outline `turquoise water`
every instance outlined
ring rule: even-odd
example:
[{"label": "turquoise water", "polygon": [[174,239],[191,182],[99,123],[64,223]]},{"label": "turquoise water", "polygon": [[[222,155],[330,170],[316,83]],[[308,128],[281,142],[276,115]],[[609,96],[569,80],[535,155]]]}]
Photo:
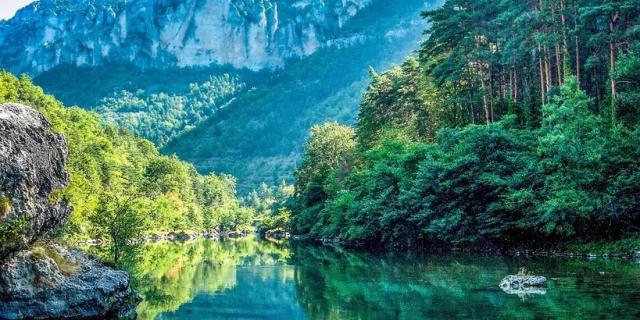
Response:
[{"label": "turquoise water", "polygon": [[[128,263],[128,269],[132,272],[134,288],[145,298],[137,310],[139,319],[448,319],[454,318],[477,319],[634,319],[640,317],[640,265],[634,261],[539,258],[531,259],[516,259],[467,255],[370,254],[337,248],[302,245],[278,244],[249,238],[237,241],[222,242],[203,240],[187,243],[146,244]],[[497,287],[503,276],[515,273],[521,267],[550,279],[545,294],[527,295],[509,295]]]}]

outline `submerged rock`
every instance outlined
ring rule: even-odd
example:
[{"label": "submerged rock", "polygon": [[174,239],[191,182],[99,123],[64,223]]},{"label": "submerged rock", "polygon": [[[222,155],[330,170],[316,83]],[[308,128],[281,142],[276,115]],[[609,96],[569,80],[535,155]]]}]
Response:
[{"label": "submerged rock", "polygon": [[0,228],[0,260],[4,259],[12,252],[26,248],[34,242],[47,236],[65,223],[72,209],[60,198],[60,192],[67,184],[67,174],[65,167],[67,156],[66,142],[61,134],[52,133],[50,129],[51,125],[40,113],[26,106],[17,104],[0,104]]},{"label": "submerged rock", "polygon": [[68,250],[55,246],[37,248],[18,252],[5,262],[0,273],[0,319],[49,319],[72,318],[105,318],[131,315],[139,300],[129,289],[129,275],[125,272],[115,270],[78,250]]},{"label": "submerged rock", "polygon": [[546,294],[546,289],[542,287],[545,285],[547,281],[546,277],[541,276],[527,275],[509,275],[502,280],[499,286],[505,292],[509,294],[523,295],[540,294]]}]

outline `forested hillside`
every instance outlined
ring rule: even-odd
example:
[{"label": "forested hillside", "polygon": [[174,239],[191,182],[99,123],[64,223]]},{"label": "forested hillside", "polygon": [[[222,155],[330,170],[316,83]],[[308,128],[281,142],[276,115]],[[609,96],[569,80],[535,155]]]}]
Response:
[{"label": "forested hillside", "polygon": [[[424,9],[436,7],[440,1],[373,1],[339,31],[353,41],[342,46],[321,49],[309,57],[296,61],[290,61],[286,68],[275,71],[261,81],[253,85],[253,89],[239,96],[225,108],[191,131],[169,142],[164,152],[177,154],[182,158],[193,163],[202,171],[217,170],[238,176],[240,190],[245,192],[258,187],[263,181],[274,186],[283,180],[292,181],[292,173],[300,159],[301,147],[311,126],[326,121],[338,121],[342,123],[355,123],[358,103],[367,85],[369,68],[384,69],[402,61],[417,45],[421,31],[425,26],[419,19],[419,12]],[[195,146],[190,141],[198,141]]]},{"label": "forested hillside", "polygon": [[[284,179],[292,183],[292,173],[301,153],[301,146],[311,125],[331,120],[354,124],[359,100],[367,85],[369,66],[382,70],[402,61],[416,47],[425,23],[419,15],[422,10],[439,6],[441,0],[310,1],[296,5],[284,3],[272,8],[270,2],[224,1],[190,1],[195,7],[194,34],[186,35],[193,51],[185,50],[175,61],[162,56],[150,57],[148,45],[158,42],[158,53],[172,48],[162,48],[169,41],[148,30],[165,30],[166,25],[190,17],[187,11],[180,11],[186,2],[177,2],[173,5],[160,1],[142,14],[130,8],[143,7],[156,2],[107,0],[114,3],[112,13],[121,18],[124,12],[136,13],[123,18],[128,26],[126,37],[122,38],[117,25],[111,30],[111,18],[98,26],[91,20],[73,20],[83,8],[58,6],[54,13],[78,26],[72,30],[40,18],[33,22],[35,30],[28,33],[31,38],[11,37],[15,45],[7,50],[12,53],[16,46],[29,46],[43,34],[39,29],[53,30],[54,39],[65,36],[78,42],[52,40],[46,48],[34,47],[35,62],[47,71],[32,70],[35,83],[68,105],[77,105],[97,112],[105,122],[113,122],[158,144],[163,154],[177,154],[180,158],[193,163],[200,172],[224,172],[238,177],[238,189],[245,194],[265,181],[274,186]],[[231,55],[227,50],[208,52],[205,48],[225,43],[233,46],[246,28],[254,28],[253,10],[278,11],[279,23],[274,32],[279,35],[264,43],[249,37],[241,45],[250,48],[231,57],[238,65],[202,61],[203,57]],[[229,19],[209,33],[199,33],[211,26],[198,18],[210,4],[227,2],[242,5],[246,21]],[[8,35],[34,17],[26,11],[5,27]],[[92,50],[85,50],[79,30],[97,30]],[[149,26],[134,27],[137,15],[158,20]],[[60,61],[50,58],[58,47],[70,51]],[[90,14],[102,19],[98,7],[91,7]],[[290,42],[278,36],[283,32],[292,32]],[[263,56],[257,48],[267,45],[270,54]],[[218,32],[230,32],[229,39],[213,36]],[[64,62],[75,57],[82,58],[82,63]],[[19,68],[16,64],[6,63],[0,67]],[[49,17],[47,12],[37,11],[36,16]],[[115,32],[116,43],[111,43],[110,32]],[[166,6],[170,17],[160,16]],[[103,53],[97,48],[112,48]],[[14,55],[7,55],[6,61],[13,59]],[[301,47],[310,48],[303,53]],[[242,69],[250,65],[257,68]]]},{"label": "forested hillside", "polygon": [[633,0],[618,1],[566,0],[536,1],[484,1],[448,0],[442,8],[425,12],[423,17],[431,23],[418,54],[400,66],[381,74],[375,73],[360,106],[357,125],[354,129],[331,123],[314,128],[305,147],[304,160],[297,170],[293,226],[294,232],[319,237],[406,246],[424,244],[453,246],[560,246],[569,242],[615,240],[635,237],[640,227],[640,111],[640,2]]},{"label": "forested hillside", "polygon": [[62,235],[69,240],[101,238],[114,241],[116,245],[146,233],[174,231],[201,231],[219,228],[230,229],[247,227],[251,221],[251,211],[241,208],[235,194],[235,178],[225,175],[210,174],[205,176],[198,174],[194,167],[173,156],[162,156],[151,142],[137,137],[111,125],[102,125],[96,114],[77,108],[66,108],[52,96],[46,95],[25,76],[18,78],[7,72],[0,70],[0,102],[17,102],[36,108],[51,122],[55,131],[63,133],[67,141],[69,155],[67,167],[69,174],[69,186],[54,196],[66,198],[73,207],[72,217]]},{"label": "forested hillside", "polygon": [[132,92],[124,90],[102,99],[95,111],[108,121],[117,124],[120,128],[147,138],[155,142],[161,147],[175,137],[196,127],[232,100],[234,96],[244,89],[245,85],[239,78],[225,74],[218,77],[211,76],[208,80],[200,84],[194,83],[189,85],[189,91],[182,95],[161,93],[147,93],[142,89]]}]

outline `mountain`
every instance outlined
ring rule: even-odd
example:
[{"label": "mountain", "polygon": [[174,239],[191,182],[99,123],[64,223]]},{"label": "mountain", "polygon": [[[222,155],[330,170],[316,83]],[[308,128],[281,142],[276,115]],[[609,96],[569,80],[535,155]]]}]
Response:
[{"label": "mountain", "polygon": [[327,36],[342,26],[368,4],[370,0],[289,1],[219,0],[154,0],[150,1],[134,0],[42,0],[33,3],[18,12],[14,18],[4,23],[0,28],[0,42],[4,43],[0,51],[0,64],[10,66],[9,71],[37,73],[47,71],[58,65],[95,66],[111,61],[126,61],[142,67],[158,67],[166,65],[174,65],[179,67],[206,66],[213,64],[229,64],[235,67],[256,70],[283,65],[285,59],[306,56],[327,44]]},{"label": "mountain", "polygon": [[418,46],[425,24],[420,15],[421,11],[441,5],[441,0],[311,0],[289,1],[261,0],[41,0],[21,9],[14,18],[0,23],[0,67],[19,73],[25,72],[33,76],[36,83],[69,105],[77,105],[99,112],[105,121],[112,122],[148,138],[160,145],[166,154],[174,154],[193,163],[202,172],[218,171],[236,175],[241,193],[263,182],[274,183],[290,180],[309,128],[315,124],[330,120],[353,124],[362,93],[368,85],[370,67],[379,70],[401,62]]}]

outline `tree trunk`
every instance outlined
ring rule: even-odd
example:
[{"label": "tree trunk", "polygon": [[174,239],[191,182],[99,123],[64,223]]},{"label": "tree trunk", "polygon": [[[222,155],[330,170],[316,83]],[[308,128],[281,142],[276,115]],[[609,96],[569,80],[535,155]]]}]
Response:
[{"label": "tree trunk", "polygon": [[567,58],[569,49],[568,42],[568,36],[566,16],[565,9],[566,11],[566,5],[565,0],[560,0],[561,12],[562,31],[563,35],[563,44],[564,48],[563,52],[564,58],[564,63],[566,66],[567,62]]},{"label": "tree trunk", "polygon": [[617,117],[617,82],[614,76],[616,69],[616,44],[614,38],[619,16],[617,12],[612,16],[611,15],[609,23],[610,35],[609,43],[610,63],[610,72],[611,94],[611,104],[612,120],[615,124]]},{"label": "tree trunk", "polygon": [[538,58],[539,62],[540,80],[541,101],[543,105],[546,104],[545,98],[546,96],[545,74],[545,70],[543,64],[542,52],[540,43],[538,43],[538,51],[539,53]]},{"label": "tree trunk", "polygon": [[[562,64],[561,59],[562,61],[560,46],[560,45],[555,38],[554,40],[555,56],[555,60],[557,79],[556,78],[557,82],[558,85],[562,85]],[[551,14],[554,27],[556,24],[556,6],[554,2],[553,1],[550,7],[551,7]],[[557,31],[554,30],[554,33],[557,34]]]},{"label": "tree trunk", "polygon": [[481,71],[480,79],[483,97],[483,108],[484,110],[486,123],[489,124],[491,123],[491,117],[488,98],[487,95],[487,90],[486,81],[484,78],[484,70]]},{"label": "tree trunk", "polygon": [[575,60],[576,68],[576,78],[578,86],[579,88],[580,86],[581,76],[580,53],[580,49],[578,31],[578,7],[577,0],[574,0],[573,5],[574,3],[574,27],[575,37],[574,35],[575,43],[575,56],[576,62]]},{"label": "tree trunk", "polygon": [[518,100],[518,82],[517,73],[517,69],[514,69],[514,101],[517,102]]},{"label": "tree trunk", "polygon": [[552,79],[551,64],[548,50],[545,44],[543,44],[544,58],[545,69],[546,77],[546,87],[545,91],[547,92],[550,90],[552,83]]},{"label": "tree trunk", "polygon": [[558,86],[563,84],[562,78],[563,80],[562,72],[561,53],[559,44],[556,44],[555,47],[556,62],[557,82]]}]

